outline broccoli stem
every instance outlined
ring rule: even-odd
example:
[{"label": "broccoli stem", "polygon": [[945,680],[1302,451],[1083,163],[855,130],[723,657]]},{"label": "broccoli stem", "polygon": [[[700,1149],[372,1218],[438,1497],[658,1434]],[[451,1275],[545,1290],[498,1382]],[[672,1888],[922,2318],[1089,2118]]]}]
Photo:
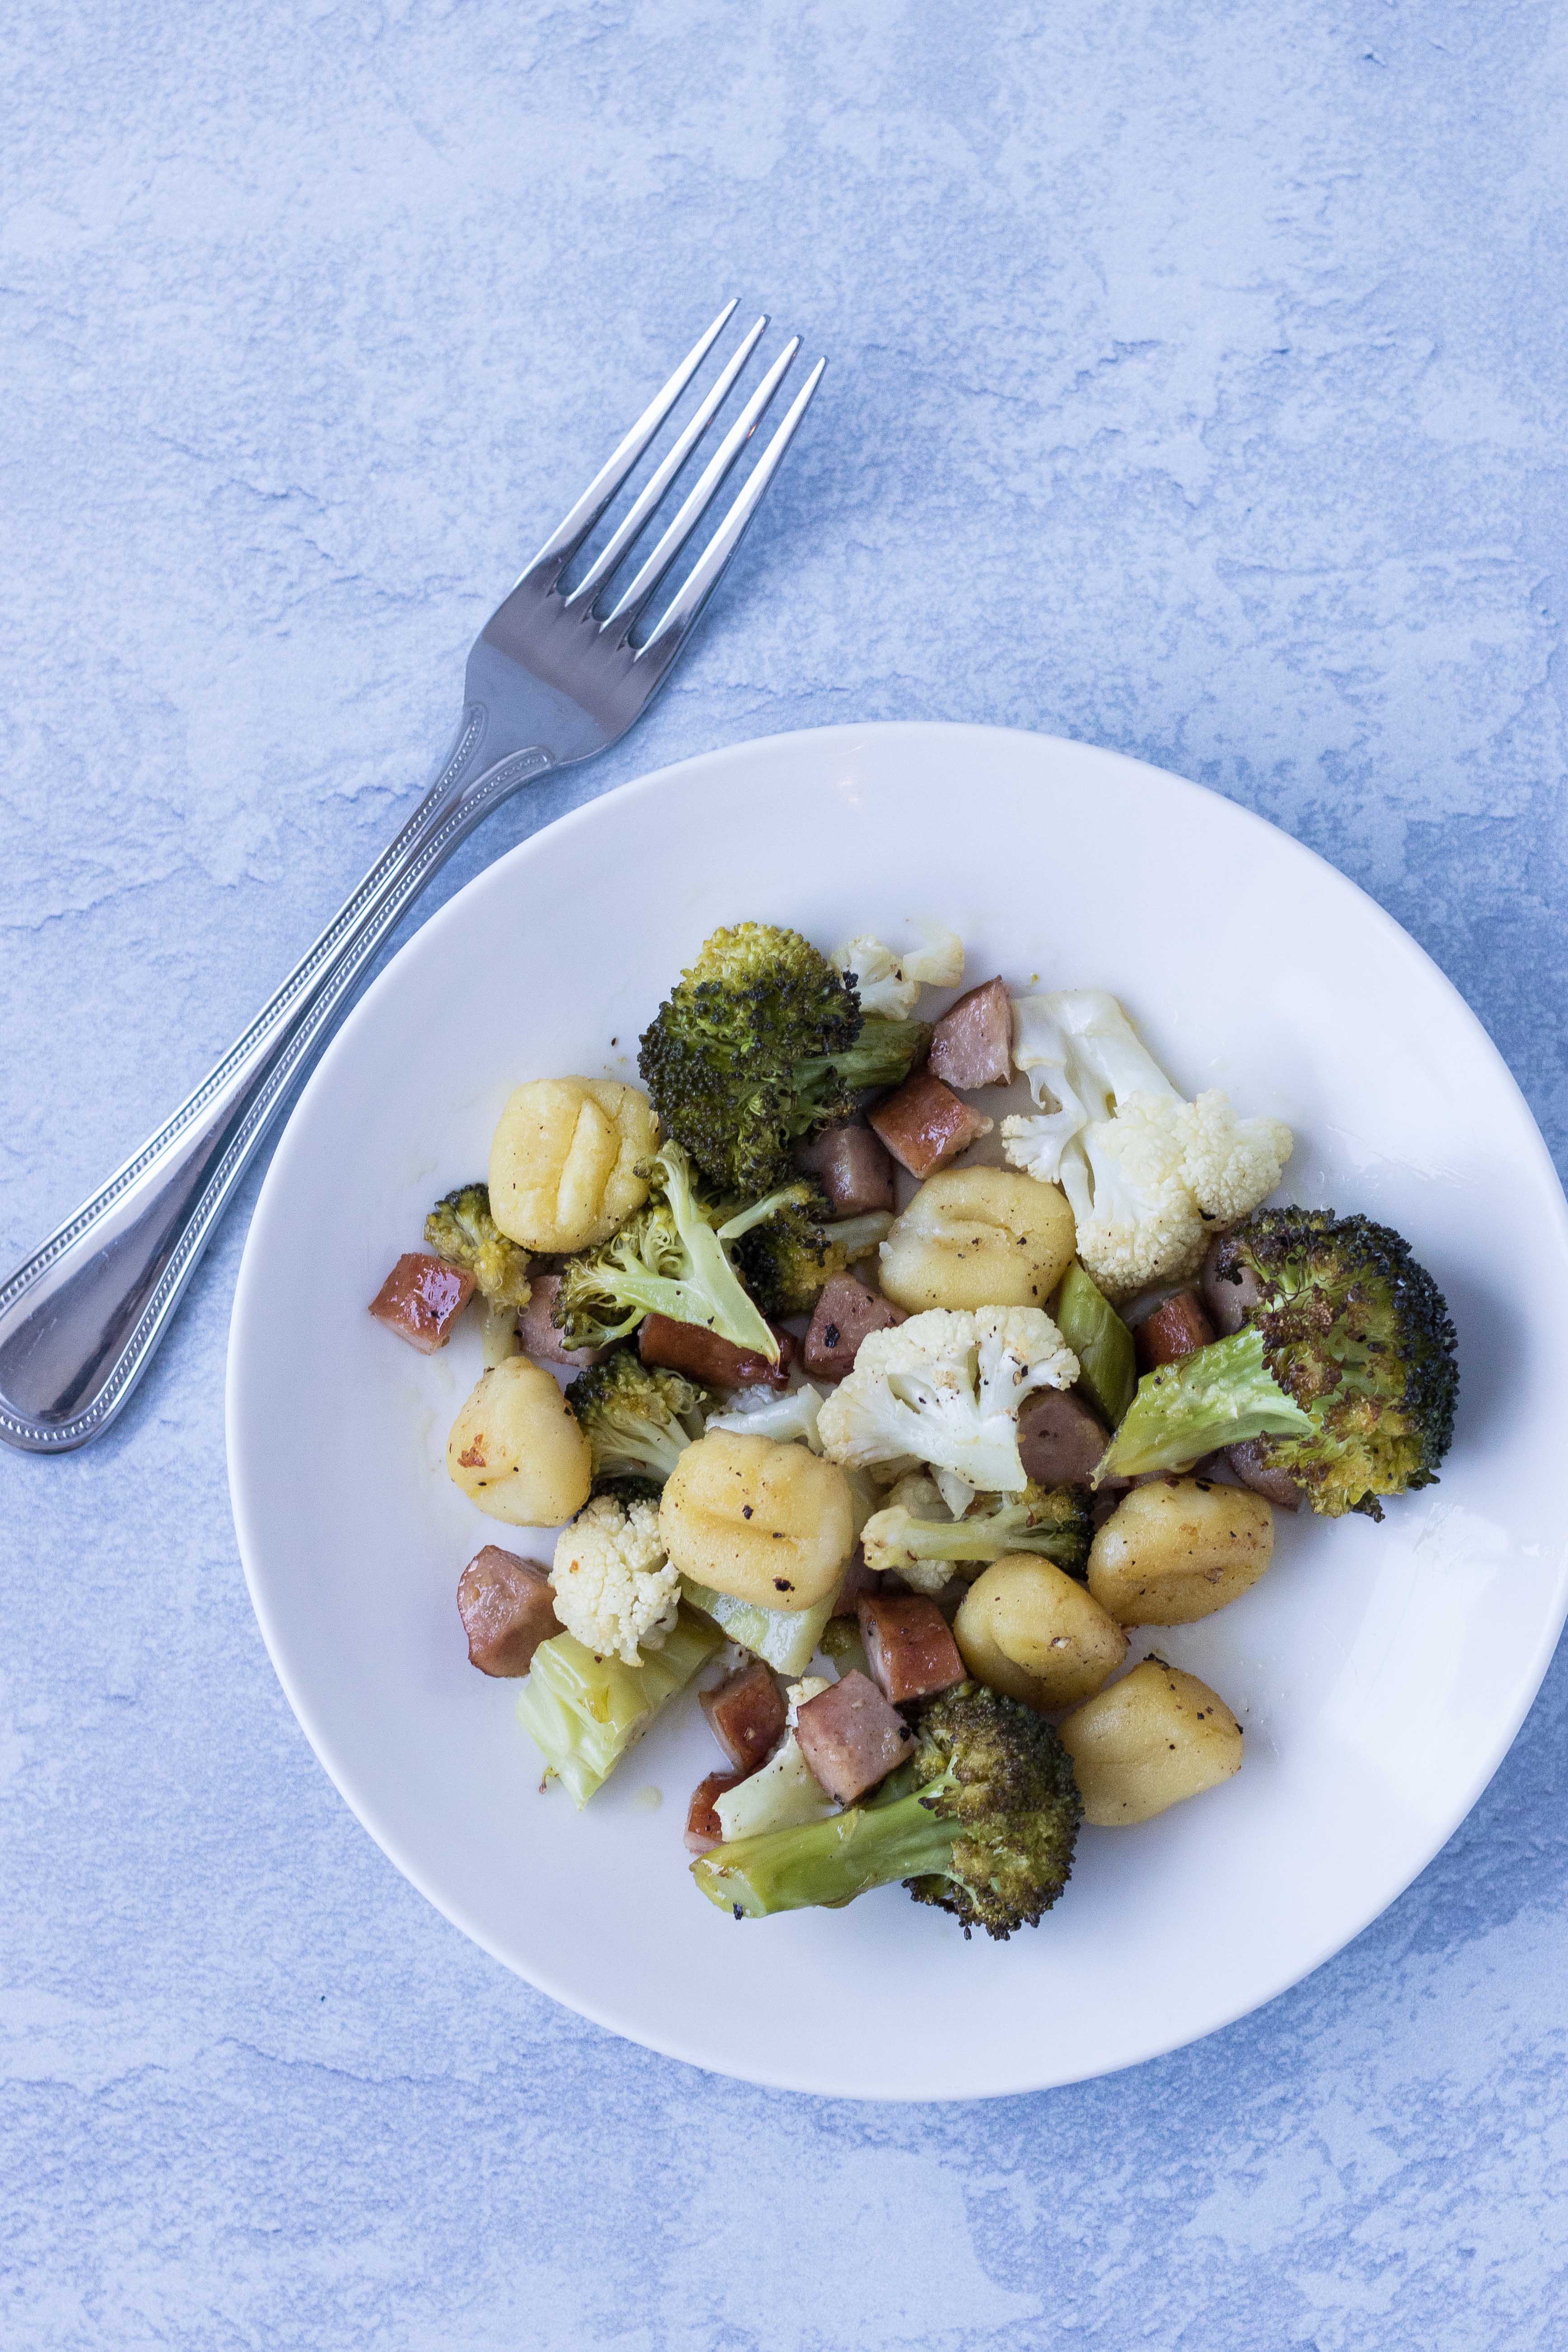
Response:
[{"label": "broccoli stem", "polygon": [[1096,1486],[1108,1476],[1130,1477],[1153,1471],[1179,1469],[1220,1448],[1266,1435],[1300,1436],[1314,1434],[1315,1423],[1276,1381],[1265,1364],[1262,1335],[1254,1326],[1194,1351],[1146,1375],[1093,1476]]},{"label": "broccoli stem", "polygon": [[913,1877],[951,1875],[951,1853],[963,1825],[938,1813],[933,1806],[946,1781],[941,1780],[883,1803],[855,1807],[817,1822],[766,1832],[721,1845],[691,1865],[699,1888],[718,1906],[751,1918],[797,1908],[842,1906],[870,1888]]}]

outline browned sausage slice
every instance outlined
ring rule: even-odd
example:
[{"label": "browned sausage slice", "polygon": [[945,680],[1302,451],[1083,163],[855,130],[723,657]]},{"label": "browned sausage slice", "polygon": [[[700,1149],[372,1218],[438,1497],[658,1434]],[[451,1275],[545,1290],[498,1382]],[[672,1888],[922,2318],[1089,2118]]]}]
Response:
[{"label": "browned sausage slice", "polygon": [[950,1628],[934,1601],[926,1596],[860,1595],[858,1611],[860,1632],[872,1677],[892,1705],[902,1706],[956,1685],[966,1678],[966,1669]]},{"label": "browned sausage slice", "polygon": [[700,1383],[731,1390],[765,1384],[779,1389],[787,1387],[790,1365],[798,1350],[794,1336],[773,1326],[781,1350],[778,1364],[771,1364],[764,1356],[742,1349],[702,1327],[674,1320],[658,1314],[649,1314],[638,1328],[638,1347],[642,1362],[673,1369]]},{"label": "browned sausage slice", "polygon": [[995,1122],[974,1111],[938,1078],[923,1068],[916,1072],[869,1114],[870,1125],[893,1157],[911,1174],[921,1180],[953,1159],[978,1138],[989,1132]]},{"label": "browned sausage slice", "polygon": [[554,1611],[552,1591],[543,1567],[487,1544],[464,1569],[458,1589],[458,1606],[468,1638],[470,1664],[491,1676],[512,1678],[527,1675],[539,1644],[563,1631]]},{"label": "browned sausage slice", "polygon": [[879,1573],[867,1567],[862,1548],[857,1543],[833,1610],[833,1616],[856,1616],[859,1597],[864,1593],[880,1592],[882,1580]]},{"label": "browned sausage slice", "polygon": [[599,1363],[608,1349],[570,1349],[552,1319],[554,1303],[563,1277],[555,1273],[531,1276],[531,1297],[519,1315],[518,1325],[522,1351],[534,1360],[581,1368]]},{"label": "browned sausage slice", "polygon": [[472,1276],[431,1255],[411,1252],[401,1255],[368,1308],[372,1316],[421,1353],[433,1353],[447,1343],[456,1322],[475,1289]]},{"label": "browned sausage slice", "polygon": [[852,1274],[842,1274],[830,1276],[818,1298],[805,1344],[804,1360],[807,1373],[833,1380],[844,1379],[852,1368],[860,1345],[869,1332],[888,1328],[907,1320],[905,1311],[868,1290]]},{"label": "browned sausage slice", "polygon": [[1018,1418],[1019,1454],[1026,1475],[1042,1486],[1088,1483],[1109,1443],[1109,1433],[1088,1403],[1071,1391],[1043,1390],[1027,1398]]},{"label": "browned sausage slice", "polygon": [[694,1855],[709,1852],[723,1842],[721,1828],[715,1808],[717,1799],[737,1785],[746,1774],[716,1772],[706,1777],[694,1791],[689,1805],[684,1834],[686,1846]]},{"label": "browned sausage slice", "polygon": [[719,1742],[739,1772],[749,1775],[765,1761],[786,1727],[786,1702],[768,1666],[756,1659],[710,1690],[700,1694],[700,1706]]},{"label": "browned sausage slice", "polygon": [[887,1776],[910,1751],[914,1744],[912,1732],[880,1690],[856,1669],[799,1707],[795,1735],[810,1769],[826,1792],[838,1803],[849,1804]]},{"label": "browned sausage slice", "polygon": [[1007,1083],[1011,1074],[1011,1005],[1004,982],[998,977],[973,989],[960,998],[936,1024],[928,1057],[930,1071],[952,1087],[969,1089]]},{"label": "browned sausage slice", "polygon": [[837,1215],[844,1217],[894,1209],[896,1203],[893,1163],[883,1145],[868,1126],[857,1124],[832,1128],[795,1148],[795,1166],[815,1178]]},{"label": "browned sausage slice", "polygon": [[1222,1457],[1241,1482],[1272,1504],[1294,1514],[1304,1498],[1302,1490],[1284,1469],[1268,1464],[1263,1441],[1255,1440],[1229,1446]]},{"label": "browned sausage slice", "polygon": [[1231,1275],[1221,1274],[1218,1262],[1223,1238],[1217,1238],[1209,1246],[1200,1275],[1203,1297],[1216,1334],[1228,1337],[1239,1329],[1261,1298],[1261,1291],[1256,1276],[1248,1266],[1237,1266]]},{"label": "browned sausage slice", "polygon": [[1216,1334],[1196,1290],[1189,1288],[1175,1293],[1134,1327],[1133,1334],[1139,1363],[1146,1372],[1212,1343]]}]

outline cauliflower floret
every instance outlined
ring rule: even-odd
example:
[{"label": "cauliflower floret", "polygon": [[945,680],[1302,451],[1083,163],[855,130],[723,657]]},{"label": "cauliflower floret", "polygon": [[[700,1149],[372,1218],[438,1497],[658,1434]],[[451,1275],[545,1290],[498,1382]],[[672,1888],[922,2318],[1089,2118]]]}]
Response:
[{"label": "cauliflower floret", "polygon": [[1293,1146],[1290,1130],[1273,1118],[1237,1120],[1224,1092],[1212,1089],[1190,1103],[1180,1096],[1137,1037],[1118,1003],[1103,992],[1083,990],[1015,1002],[1015,1060],[1027,1073],[1039,1115],[1004,1119],[1001,1132],[1008,1162],[1040,1181],[1059,1182],[1074,1210],[1079,1260],[1112,1301],[1195,1274],[1212,1235],[1242,1220],[1274,1190]]},{"label": "cauliflower floret", "polygon": [[[906,1474],[898,1480],[883,1502],[883,1515],[900,1507],[914,1518],[948,1526],[954,1524],[955,1516],[947,1507],[935,1481],[923,1470]],[[935,1596],[952,1581],[954,1571],[951,1559],[924,1560],[900,1550],[896,1561],[877,1556],[875,1543],[868,1536],[865,1554],[867,1566],[876,1570],[891,1566],[911,1591]]]},{"label": "cauliflower floret", "polygon": [[767,1386],[744,1390],[732,1399],[728,1411],[708,1417],[706,1430],[769,1437],[780,1442],[798,1441],[818,1454],[823,1451],[818,1434],[818,1417],[824,1393],[804,1380],[798,1386],[782,1393]]},{"label": "cauliflower floret", "polygon": [[658,1507],[643,1500],[626,1505],[608,1496],[593,1499],[558,1538],[551,1576],[557,1614],[565,1629],[599,1657],[616,1656],[629,1666],[640,1664],[642,1649],[658,1649],[677,1622],[680,1582],[659,1538]]},{"label": "cauliflower floret", "polygon": [[1265,1116],[1238,1121],[1225,1092],[1211,1088],[1180,1108],[1177,1123],[1183,1143],[1183,1174],[1205,1218],[1227,1226],[1241,1221],[1274,1190],[1294,1146],[1291,1131],[1282,1121]]},{"label": "cauliflower floret", "polygon": [[977,1489],[1016,1493],[1028,1483],[1018,1453],[1017,1413],[1027,1394],[1042,1387],[1068,1388],[1078,1376],[1079,1362],[1050,1318],[1038,1308],[989,1308],[969,1311],[933,1309],[912,1317],[895,1328],[870,1334],[862,1343],[853,1370],[820,1409],[817,1432],[828,1458],[849,1469],[898,1460],[927,1463],[948,1508],[957,1517]]},{"label": "cauliflower floret", "polygon": [[900,955],[873,936],[858,935],[833,951],[829,960],[835,968],[856,978],[862,1013],[905,1021],[913,1015],[921,986],[956,986],[963,976],[964,949],[957,935],[942,928],[922,925],[926,944],[921,948]]}]

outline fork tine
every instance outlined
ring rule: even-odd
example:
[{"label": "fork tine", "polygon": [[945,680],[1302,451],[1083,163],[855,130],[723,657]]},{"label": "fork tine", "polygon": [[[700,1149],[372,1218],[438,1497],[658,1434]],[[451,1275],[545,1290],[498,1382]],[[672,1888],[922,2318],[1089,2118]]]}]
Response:
[{"label": "fork tine", "polygon": [[590,601],[637,539],[648,519],[726,397],[768,323],[766,314],[757,320],[672,447],[639,495],[625,519],[566,601],[570,606]]},{"label": "fork tine", "polygon": [[799,349],[801,338],[793,337],[769,370],[659,541],[602,625],[605,631],[618,625],[630,626],[710,504],[763,414]]},{"label": "fork tine", "polygon": [[643,453],[736,309],[738,297],[726,305],[644,412],[528,567],[530,573],[547,564],[567,560],[602,514],[608,502]]},{"label": "fork tine", "polygon": [[819,359],[746,483],[689,576],[635,656],[640,661],[661,648],[661,666],[674,657],[741,541],[816,392],[827,362]]}]

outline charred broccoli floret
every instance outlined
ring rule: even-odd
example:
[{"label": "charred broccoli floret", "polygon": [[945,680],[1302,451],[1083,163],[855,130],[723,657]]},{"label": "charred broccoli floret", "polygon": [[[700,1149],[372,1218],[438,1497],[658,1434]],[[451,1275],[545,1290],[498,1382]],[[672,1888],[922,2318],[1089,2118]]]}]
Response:
[{"label": "charred broccoli floret", "polygon": [[518,1308],[527,1304],[531,1291],[527,1271],[530,1257],[524,1249],[500,1233],[491,1214],[488,1184],[479,1181],[456,1189],[438,1202],[426,1218],[426,1244],[435,1255],[472,1274],[477,1287],[491,1308]]},{"label": "charred broccoli floret", "polygon": [[1068,1884],[1082,1807],[1069,1759],[1054,1728],[1020,1703],[971,1681],[926,1702],[914,1717],[917,1749],[888,1796],[801,1827],[780,1830],[721,1844],[693,1864],[693,1876],[710,1901],[752,1918],[799,1907],[841,1905],[866,1890],[902,1878],[914,1899],[952,1911],[968,1934],[976,1927],[998,1941],[1039,1920]]},{"label": "charred broccoli floret", "polygon": [[795,931],[747,922],[713,933],[640,1040],[639,1068],[665,1129],[715,1186],[750,1200],[786,1181],[791,1140],[853,1099],[857,1089],[901,1079],[929,1033],[920,1024],[863,1024],[856,985]]},{"label": "charred broccoli floret", "polygon": [[670,1140],[644,1170],[652,1187],[649,1200],[607,1243],[568,1260],[553,1303],[552,1318],[571,1348],[605,1346],[627,1336],[650,1312],[710,1329],[739,1347],[777,1362],[780,1348],[771,1328],[743,1287],[727,1253],[730,1226],[715,1228],[694,1187],[689,1163],[679,1143]]},{"label": "charred broccoli floret", "polygon": [[688,1444],[703,1428],[700,1391],[673,1370],[644,1366],[633,1351],[623,1349],[578,1374],[566,1390],[567,1400],[590,1445],[595,1494],[612,1492],[627,1500],[628,1481],[643,1495],[650,1486],[656,1496]]},{"label": "charred broccoli floret", "polygon": [[1289,1207],[1258,1213],[1218,1244],[1213,1265],[1217,1280],[1235,1284],[1244,1320],[1241,1329],[1146,1376],[1096,1475],[1182,1467],[1219,1445],[1258,1437],[1268,1465],[1287,1472],[1319,1514],[1383,1516],[1378,1496],[1415,1491],[1434,1482],[1452,1436],[1458,1386],[1455,1330],[1441,1292],[1397,1232],[1362,1217]]},{"label": "charred broccoli floret", "polygon": [[893,1223],[888,1213],[876,1212],[833,1223],[829,1202],[813,1186],[792,1187],[767,1216],[750,1225],[735,1241],[735,1257],[748,1287],[766,1314],[776,1318],[811,1312],[827,1280],[877,1248]]}]

